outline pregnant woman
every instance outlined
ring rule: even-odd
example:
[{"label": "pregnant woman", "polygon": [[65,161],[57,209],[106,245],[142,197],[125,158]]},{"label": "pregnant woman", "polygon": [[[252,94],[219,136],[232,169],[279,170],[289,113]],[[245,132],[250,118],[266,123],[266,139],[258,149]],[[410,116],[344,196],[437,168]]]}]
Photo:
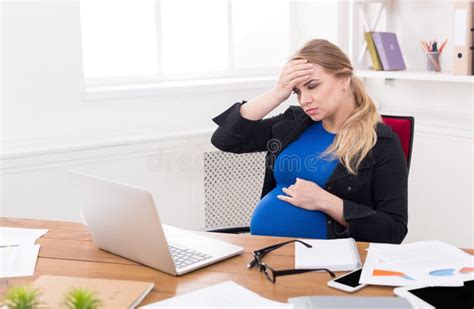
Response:
[{"label": "pregnant woman", "polygon": [[[219,150],[237,153],[267,151],[265,175],[262,196],[253,213],[250,226],[252,235],[264,235],[326,239],[351,237],[358,241],[393,243],[401,243],[407,233],[407,163],[398,136],[387,126],[383,124],[373,101],[368,94],[362,81],[354,75],[350,61],[340,48],[326,40],[316,39],[306,43],[290,60],[281,71],[274,88],[247,102],[236,103],[212,120],[219,126],[212,136],[212,142]],[[292,93],[296,95],[300,106],[291,106],[283,113],[273,117],[264,117],[289,98]]]}]

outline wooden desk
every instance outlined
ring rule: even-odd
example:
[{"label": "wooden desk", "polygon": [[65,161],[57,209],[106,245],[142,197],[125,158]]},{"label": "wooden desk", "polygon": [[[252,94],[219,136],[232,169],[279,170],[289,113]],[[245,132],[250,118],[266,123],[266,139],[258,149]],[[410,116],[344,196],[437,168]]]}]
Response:
[{"label": "wooden desk", "polygon": [[[309,273],[282,277],[278,277],[276,284],[272,284],[255,268],[248,270],[245,265],[252,259],[251,251],[289,239],[287,238],[265,237],[259,236],[206,233],[206,235],[244,247],[245,251],[242,255],[234,257],[179,277],[174,277],[153,269],[98,249],[93,244],[89,233],[82,224],[67,222],[0,218],[0,226],[7,227],[46,228],[50,231],[38,241],[41,247],[34,276],[30,277],[7,279],[1,279],[0,288],[0,299],[4,295],[7,288],[12,285],[27,283],[42,275],[59,275],[98,278],[149,281],[155,283],[155,288],[144,300],[141,305],[143,305],[225,281],[232,280],[264,297],[279,301],[286,302],[289,297],[308,295],[349,295],[343,292],[327,287],[327,282],[331,277],[325,273]],[[294,245],[289,245],[269,254],[265,258],[265,262],[276,269],[294,268]],[[356,296],[393,296],[391,287],[374,287],[370,286],[352,294]],[[357,243],[361,259],[365,260],[368,243]],[[472,254],[474,250],[465,250]],[[344,274],[340,271],[337,275]]]}]

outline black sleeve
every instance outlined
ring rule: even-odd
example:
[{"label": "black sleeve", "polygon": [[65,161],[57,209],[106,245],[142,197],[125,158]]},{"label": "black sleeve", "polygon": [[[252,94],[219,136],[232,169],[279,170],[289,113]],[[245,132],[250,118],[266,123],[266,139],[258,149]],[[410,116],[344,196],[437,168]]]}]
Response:
[{"label": "black sleeve", "polygon": [[215,123],[219,126],[213,134],[211,138],[211,142],[214,146],[223,151],[237,153],[246,153],[263,151],[267,151],[267,145],[272,137],[272,126],[281,120],[283,114],[266,119],[253,121],[242,117],[240,111],[240,107],[247,102],[245,100],[241,103],[235,103],[228,109],[218,116],[212,119]]},{"label": "black sleeve", "polygon": [[375,164],[372,180],[372,194],[375,205],[375,210],[368,206],[345,200],[343,202],[343,209],[344,217],[348,225],[348,234],[357,239],[363,241],[390,243],[398,244],[402,242],[407,233],[408,211],[407,212],[408,170],[406,160],[398,137],[395,133],[391,139],[383,140],[384,144],[380,151],[378,160]]}]

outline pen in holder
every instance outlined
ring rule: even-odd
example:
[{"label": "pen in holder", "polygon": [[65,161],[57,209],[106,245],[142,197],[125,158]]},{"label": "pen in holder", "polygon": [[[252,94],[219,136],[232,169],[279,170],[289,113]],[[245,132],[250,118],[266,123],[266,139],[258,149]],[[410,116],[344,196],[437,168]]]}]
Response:
[{"label": "pen in holder", "polygon": [[447,39],[438,47],[438,43],[436,40],[427,42],[423,41],[420,41],[420,46],[422,50],[426,56],[426,69],[427,71],[436,72],[440,72],[441,70],[440,59],[441,54],[447,43]]},{"label": "pen in holder", "polygon": [[439,72],[441,71],[440,60],[440,53],[438,52],[426,52],[427,61],[426,63],[426,67],[427,71],[432,71]]}]

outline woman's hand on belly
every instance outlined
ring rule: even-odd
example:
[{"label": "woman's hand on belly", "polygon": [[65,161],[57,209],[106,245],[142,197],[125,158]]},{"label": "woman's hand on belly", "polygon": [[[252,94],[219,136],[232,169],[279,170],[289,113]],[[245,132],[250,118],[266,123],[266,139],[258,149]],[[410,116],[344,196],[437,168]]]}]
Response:
[{"label": "woman's hand on belly", "polygon": [[317,184],[313,182],[297,178],[295,183],[287,188],[283,188],[282,191],[287,195],[276,195],[279,199],[301,208],[313,211],[317,210],[324,211],[330,198],[333,195],[323,189]]},{"label": "woman's hand on belly", "polygon": [[283,188],[282,191],[287,195],[277,195],[277,198],[298,207],[308,210],[314,211],[316,210],[323,211],[341,224],[347,226],[343,216],[343,200],[321,188],[320,186],[313,182],[297,178],[295,183],[287,188]]}]

